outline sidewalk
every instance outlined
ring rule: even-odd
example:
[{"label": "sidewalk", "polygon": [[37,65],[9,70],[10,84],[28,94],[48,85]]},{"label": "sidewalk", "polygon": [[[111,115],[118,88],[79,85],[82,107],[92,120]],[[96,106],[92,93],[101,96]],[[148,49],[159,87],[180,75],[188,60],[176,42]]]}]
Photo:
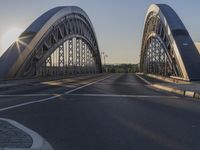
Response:
[{"label": "sidewalk", "polygon": [[151,86],[151,87],[166,91],[182,95],[183,96],[185,96],[200,99],[200,83],[198,82],[192,82],[174,83],[161,80],[151,77],[142,74],[138,74],[138,76],[142,78],[144,82],[145,82]]},{"label": "sidewalk", "polygon": [[53,149],[49,143],[38,134],[35,132],[16,122],[12,120],[0,118],[0,150],[53,150]]}]

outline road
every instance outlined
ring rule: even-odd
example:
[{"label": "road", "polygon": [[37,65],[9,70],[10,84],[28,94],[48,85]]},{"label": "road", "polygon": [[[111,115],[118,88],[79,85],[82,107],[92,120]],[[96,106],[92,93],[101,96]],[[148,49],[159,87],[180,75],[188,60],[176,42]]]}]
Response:
[{"label": "road", "polygon": [[112,74],[93,78],[79,78],[71,80],[66,80],[54,81],[43,83],[37,83],[15,88],[0,92],[0,117],[13,119],[35,131],[45,138],[51,144],[55,150],[145,150],[200,150],[200,101],[195,100],[156,90],[151,88],[134,74]]}]

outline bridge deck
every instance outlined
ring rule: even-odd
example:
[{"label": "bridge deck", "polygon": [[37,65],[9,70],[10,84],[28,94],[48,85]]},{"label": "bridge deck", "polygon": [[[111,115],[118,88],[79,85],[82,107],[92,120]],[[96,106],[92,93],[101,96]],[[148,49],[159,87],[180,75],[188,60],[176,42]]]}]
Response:
[{"label": "bridge deck", "polygon": [[0,117],[13,119],[37,132],[49,142],[55,150],[57,149],[61,150],[72,149],[103,150],[112,149],[126,149],[199,149],[200,145],[199,141],[200,135],[199,117],[200,111],[200,102],[192,99],[184,97],[174,94],[153,89],[133,74],[114,74],[101,77],[91,78],[68,80],[61,80],[42,83],[34,83],[31,87],[26,85],[21,87],[0,92]]}]

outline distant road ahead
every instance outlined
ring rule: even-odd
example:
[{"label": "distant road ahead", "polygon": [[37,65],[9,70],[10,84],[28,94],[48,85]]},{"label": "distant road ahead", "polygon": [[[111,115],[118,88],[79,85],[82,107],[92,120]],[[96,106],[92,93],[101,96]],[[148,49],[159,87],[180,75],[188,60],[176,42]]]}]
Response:
[{"label": "distant road ahead", "polygon": [[82,78],[70,80],[64,80],[23,86],[5,91],[0,91],[0,117],[13,119],[21,123],[37,132],[42,136],[52,145],[55,150],[174,150],[200,150],[200,101],[196,101],[191,99],[151,89],[141,80],[135,74],[113,74],[93,79],[95,78]]}]

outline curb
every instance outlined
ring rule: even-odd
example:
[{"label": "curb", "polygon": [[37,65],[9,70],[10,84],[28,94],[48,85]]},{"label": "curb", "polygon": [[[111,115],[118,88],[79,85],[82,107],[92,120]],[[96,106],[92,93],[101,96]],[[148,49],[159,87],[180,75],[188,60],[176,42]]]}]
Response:
[{"label": "curb", "polygon": [[188,84],[190,82],[186,80],[182,80],[184,79],[180,78],[171,77],[173,78],[165,77],[157,75],[150,74],[146,74],[146,76],[159,80],[167,82],[174,83]]},{"label": "curb", "polygon": [[192,91],[181,90],[176,88],[163,85],[153,84],[149,86],[151,86],[151,87],[155,88],[169,92],[181,95],[187,97],[193,98],[200,99],[200,93]]},{"label": "curb", "polygon": [[158,89],[169,92],[173,93],[187,97],[198,99],[200,99],[200,93],[193,91],[182,90],[172,87],[164,85],[158,84],[153,84],[140,76],[139,74],[136,74],[137,78],[138,77],[150,86],[150,87]]},{"label": "curb", "polygon": [[8,119],[0,118],[0,120],[1,120],[5,121],[9,123],[15,127],[23,131],[30,136],[31,136],[31,137],[33,141],[32,146],[29,148],[0,148],[0,150],[53,150],[52,146],[43,138],[37,133],[30,129],[29,129],[26,127],[22,125],[15,121]]}]

